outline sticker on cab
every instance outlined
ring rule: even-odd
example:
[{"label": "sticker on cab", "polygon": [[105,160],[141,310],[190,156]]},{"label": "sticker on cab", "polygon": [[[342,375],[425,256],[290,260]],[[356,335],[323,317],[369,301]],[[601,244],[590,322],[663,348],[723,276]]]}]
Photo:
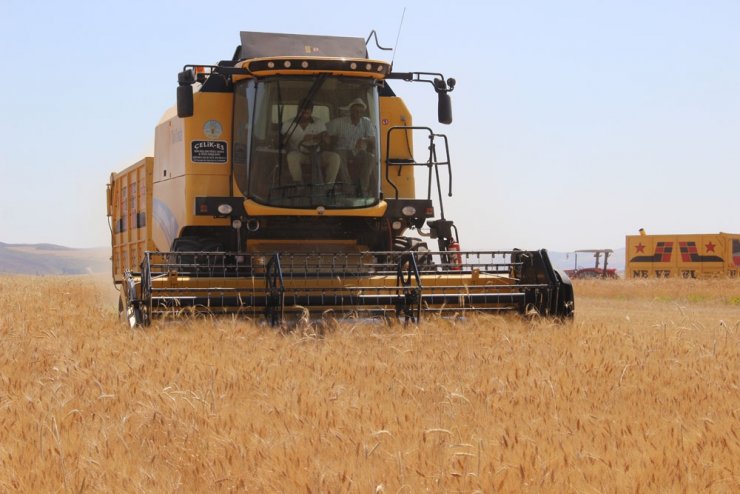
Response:
[{"label": "sticker on cab", "polygon": [[195,163],[227,163],[227,141],[192,141],[191,146],[191,161]]},{"label": "sticker on cab", "polygon": [[211,119],[205,122],[203,129],[203,133],[207,139],[216,139],[221,136],[222,132],[222,127],[219,121]]}]

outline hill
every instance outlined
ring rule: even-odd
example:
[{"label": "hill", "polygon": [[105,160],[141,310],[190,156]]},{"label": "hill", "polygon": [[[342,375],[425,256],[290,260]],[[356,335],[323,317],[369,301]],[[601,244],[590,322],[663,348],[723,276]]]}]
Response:
[{"label": "hill", "polygon": [[[105,247],[78,249],[52,244],[8,244],[0,242],[0,274],[28,274],[39,275],[110,273],[110,248]],[[549,251],[549,255],[554,266],[560,269],[572,269],[574,265],[573,252],[555,252]],[[609,267],[616,268],[619,273],[623,272],[625,264],[624,248],[614,250],[614,254],[609,258]],[[579,267],[590,265],[589,259],[585,257],[579,259]]]},{"label": "hill", "polygon": [[[575,266],[574,252],[554,252],[548,251],[551,261],[556,268],[563,269],[573,269]],[[608,258],[608,268],[615,268],[620,275],[624,272],[625,266],[625,248],[623,247],[617,249],[613,249],[614,253]],[[593,259],[586,255],[579,254],[578,259],[578,268],[593,267]]]},{"label": "hill", "polygon": [[110,248],[105,247],[78,249],[51,244],[8,244],[0,242],[0,274],[65,275],[102,273],[110,271]]}]

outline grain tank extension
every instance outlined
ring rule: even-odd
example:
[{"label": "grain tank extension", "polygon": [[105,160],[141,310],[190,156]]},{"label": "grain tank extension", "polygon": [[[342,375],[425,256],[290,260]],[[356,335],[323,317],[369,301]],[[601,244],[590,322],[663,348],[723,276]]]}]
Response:
[{"label": "grain tank extension", "polygon": [[[472,311],[532,313],[561,318],[573,317],[573,289],[567,276],[552,267],[546,250],[461,251],[457,226],[444,215],[443,195],[452,196],[452,170],[446,136],[412,123],[412,114],[390,86],[398,82],[424,82],[437,93],[439,121],[447,125],[452,120],[449,94],[456,81],[430,72],[395,72],[388,62],[370,59],[363,38],[241,32],[241,41],[232,58],[213,65],[186,65],[178,77],[177,106],[167,111],[156,127],[154,154],[111,176],[108,186],[108,215],[111,222],[114,282],[120,286],[120,306],[132,325],[148,324],[154,317],[199,312],[264,317],[273,325],[297,317],[396,317],[417,322],[423,313],[454,315]],[[414,141],[422,141],[426,150],[422,159],[414,157]],[[425,193],[417,197],[417,179]]]}]

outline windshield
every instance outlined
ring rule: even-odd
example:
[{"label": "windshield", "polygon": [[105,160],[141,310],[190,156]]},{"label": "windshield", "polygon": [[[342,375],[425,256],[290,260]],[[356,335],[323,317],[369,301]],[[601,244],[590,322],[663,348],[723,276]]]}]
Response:
[{"label": "windshield", "polygon": [[246,196],[260,203],[273,206],[300,208],[343,208],[366,207],[377,203],[379,196],[379,156],[377,91],[373,81],[355,78],[343,78],[322,75],[307,77],[284,77],[247,81],[238,86],[235,99],[234,170],[237,183]]}]

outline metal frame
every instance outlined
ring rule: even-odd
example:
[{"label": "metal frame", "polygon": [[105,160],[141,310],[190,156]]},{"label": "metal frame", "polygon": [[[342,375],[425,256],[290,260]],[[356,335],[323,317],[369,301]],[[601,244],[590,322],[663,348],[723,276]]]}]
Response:
[{"label": "metal frame", "polygon": [[354,315],[358,317],[394,317],[406,323],[418,323],[424,314],[461,315],[471,311],[533,313],[567,319],[573,316],[573,294],[568,277],[552,269],[546,251],[537,251],[478,251],[460,252],[460,262],[448,262],[449,252],[397,252],[331,253],[251,255],[217,252],[146,252],[141,273],[127,273],[127,308],[137,324],[148,325],[153,318],[184,311],[215,314],[238,314],[259,318],[264,315],[270,325],[279,326],[308,312],[313,320],[328,312]]}]

